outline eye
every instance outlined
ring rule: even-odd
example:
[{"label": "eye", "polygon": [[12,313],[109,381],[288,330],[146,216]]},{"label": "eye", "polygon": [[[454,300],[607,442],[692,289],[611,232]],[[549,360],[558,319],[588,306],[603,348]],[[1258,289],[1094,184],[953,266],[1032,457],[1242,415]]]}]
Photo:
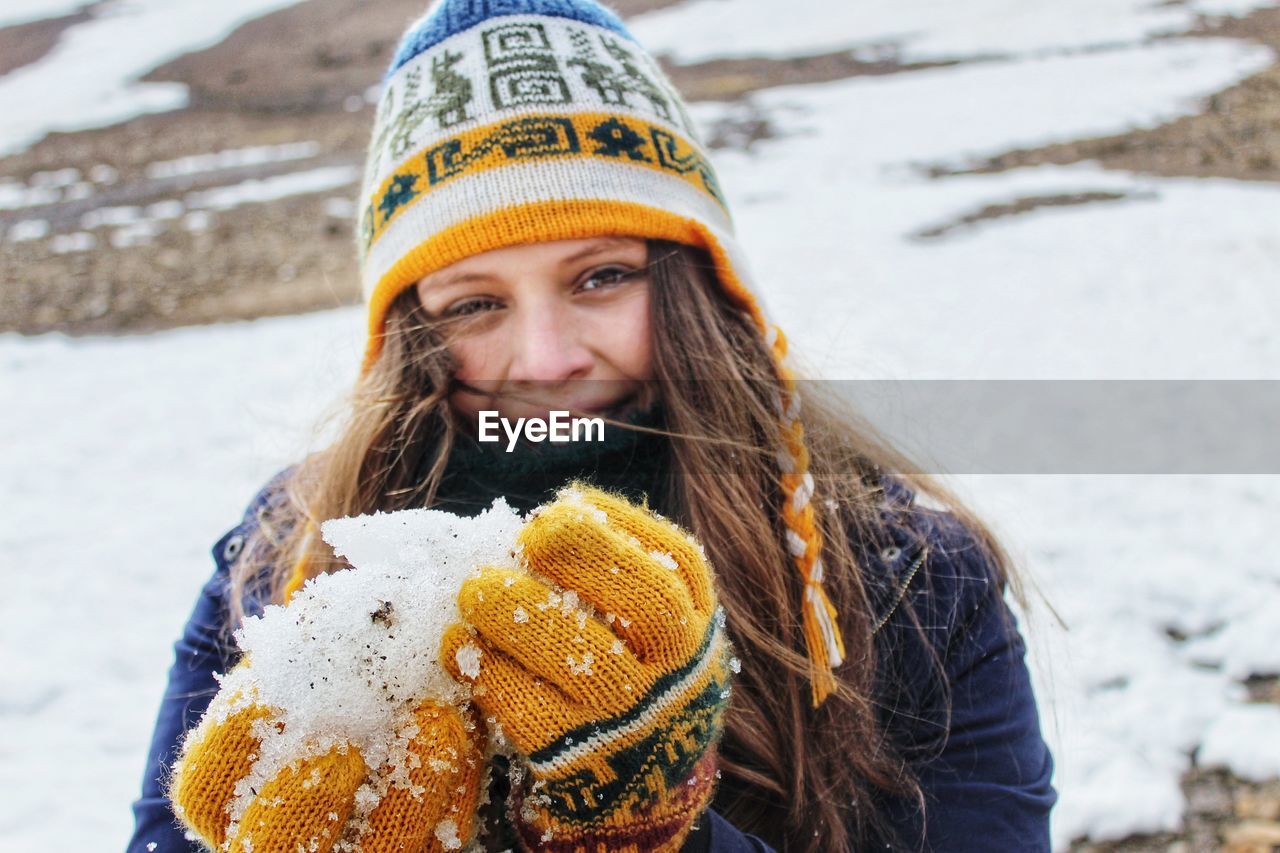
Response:
[{"label": "eye", "polygon": [[468,317],[500,308],[501,303],[490,297],[470,297],[456,302],[447,307],[439,316],[451,319]]},{"label": "eye", "polygon": [[606,289],[626,282],[642,275],[645,270],[616,266],[609,266],[591,272],[582,282],[580,290],[595,290]]}]

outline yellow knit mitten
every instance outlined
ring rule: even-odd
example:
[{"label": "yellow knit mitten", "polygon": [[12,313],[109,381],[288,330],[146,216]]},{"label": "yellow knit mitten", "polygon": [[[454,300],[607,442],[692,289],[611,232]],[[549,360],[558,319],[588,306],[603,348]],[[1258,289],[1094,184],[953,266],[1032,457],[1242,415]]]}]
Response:
[{"label": "yellow knit mitten", "polygon": [[[268,707],[252,703],[221,718],[216,710],[221,703],[216,697],[210,711],[188,737],[169,781],[169,798],[180,821],[213,849],[250,852],[303,850],[327,853],[338,842],[361,797],[358,792],[373,774],[356,747],[342,744],[317,757],[306,758],[284,769],[255,791],[249,779],[261,743],[260,726],[283,726]],[[390,786],[360,827],[358,839],[363,852],[459,850],[473,835],[484,770],[483,730],[454,706],[427,701],[413,712],[418,730],[409,743],[411,787]],[[233,822],[232,806],[241,792],[248,797]]]},{"label": "yellow knit mitten", "polygon": [[529,573],[489,567],[463,584],[458,600],[465,622],[448,628],[441,646],[441,663],[458,679],[473,686],[473,698],[525,760],[526,779],[513,791],[513,820],[527,849],[578,851],[678,850],[714,792],[717,749],[734,666],[710,569],[700,545],[678,527],[642,508],[600,491],[575,485],[562,490],[555,501],[539,508],[519,534],[518,547]]}]

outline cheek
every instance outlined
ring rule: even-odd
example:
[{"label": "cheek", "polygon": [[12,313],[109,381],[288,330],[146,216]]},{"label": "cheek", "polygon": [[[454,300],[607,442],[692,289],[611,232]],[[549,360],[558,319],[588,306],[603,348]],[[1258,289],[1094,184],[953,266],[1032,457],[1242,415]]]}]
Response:
[{"label": "cheek", "polygon": [[650,313],[650,287],[637,288],[635,296],[618,302],[597,327],[597,344],[595,348],[614,369],[628,379],[646,381],[652,379],[653,367],[652,323]]},{"label": "cheek", "polygon": [[489,334],[461,336],[447,344],[450,356],[455,366],[454,375],[461,380],[471,382],[481,382],[498,379],[497,371],[504,358],[502,336]]}]

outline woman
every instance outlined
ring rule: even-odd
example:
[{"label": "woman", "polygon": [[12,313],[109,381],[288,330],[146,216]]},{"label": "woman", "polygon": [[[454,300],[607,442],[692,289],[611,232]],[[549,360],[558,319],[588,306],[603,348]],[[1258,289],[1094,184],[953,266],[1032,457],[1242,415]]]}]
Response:
[{"label": "woman", "polygon": [[[589,0],[442,0],[408,29],[387,77],[365,172],[359,246],[369,313],[368,347],[348,418],[333,445],[280,474],[253,500],[242,522],[214,545],[217,568],[187,626],[161,709],[130,849],[185,849],[162,788],[184,732],[194,724],[236,657],[227,629],[268,601],[284,601],[307,578],[341,566],[314,530],[326,518],[420,506],[475,513],[500,495],[522,510],[543,504],[566,482],[580,479],[650,505],[644,530],[668,517],[697,536],[739,667],[695,756],[718,769],[694,804],[659,784],[641,810],[665,820],[662,839],[631,832],[629,807],[609,819],[628,849],[845,849],[1048,850],[1052,760],[1042,739],[1019,636],[1002,591],[1017,582],[1004,551],[981,522],[819,389],[798,387],[785,359],[787,343],[753,298],[722,194],[677,93],[614,15]],[[614,849],[598,835],[556,836],[570,821],[538,799],[537,761],[519,761],[524,776],[493,772],[489,809],[474,822],[487,846]],[[605,441],[561,445],[480,443],[479,415],[491,410],[512,421],[555,409],[605,418]],[[476,692],[480,716],[509,730],[534,696]],[[639,705],[600,694],[598,726]],[[495,639],[466,623],[442,655],[447,666],[465,638]],[[535,672],[539,650],[516,644],[504,654]],[[652,729],[671,738],[679,714]]]}]

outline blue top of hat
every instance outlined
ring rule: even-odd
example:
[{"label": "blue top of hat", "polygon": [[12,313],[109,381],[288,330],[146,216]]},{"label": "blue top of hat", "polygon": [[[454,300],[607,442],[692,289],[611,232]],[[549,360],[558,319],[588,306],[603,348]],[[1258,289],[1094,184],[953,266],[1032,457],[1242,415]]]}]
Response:
[{"label": "blue top of hat", "polygon": [[616,14],[593,0],[442,0],[431,13],[419,21],[403,36],[398,50],[385,76],[390,77],[395,71],[418,55],[454,35],[494,17],[526,14],[565,18],[609,29],[630,40],[635,41]]}]

